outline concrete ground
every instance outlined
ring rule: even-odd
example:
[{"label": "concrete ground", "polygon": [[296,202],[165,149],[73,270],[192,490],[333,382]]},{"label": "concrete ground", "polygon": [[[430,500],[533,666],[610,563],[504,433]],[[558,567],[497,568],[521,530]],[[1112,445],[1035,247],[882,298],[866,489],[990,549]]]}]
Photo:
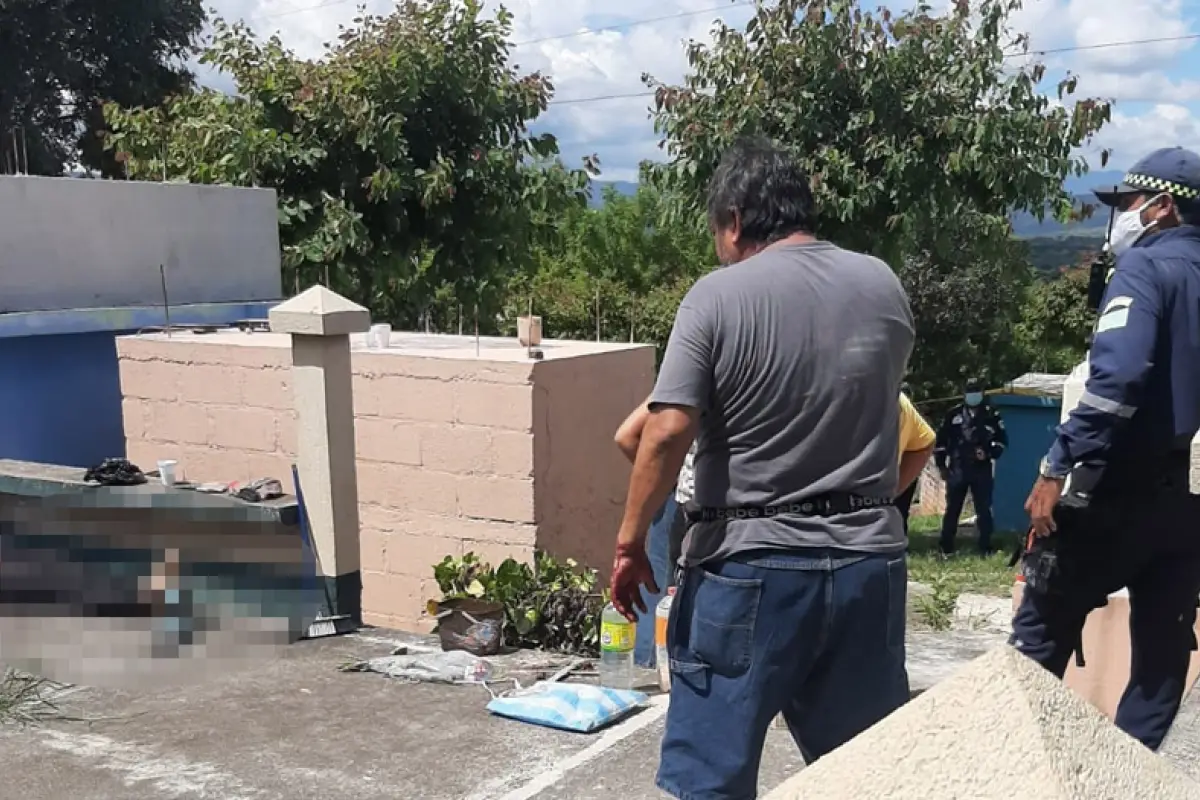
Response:
[{"label": "concrete ground", "polygon": [[[616,797],[633,800],[664,797],[653,784],[666,706],[664,697],[656,697],[649,708],[606,731],[591,736],[561,732],[494,717],[484,709],[489,696],[483,687],[409,684],[376,674],[338,671],[339,664],[388,654],[403,636],[376,631],[294,645],[272,662],[232,670],[191,686],[133,691],[81,689],[61,700],[62,712],[91,722],[54,722],[27,728],[0,728],[0,797],[27,800],[392,800],[399,797],[432,800],[582,800]],[[995,637],[963,633],[964,639],[919,634],[910,641],[910,669],[915,690],[924,687],[996,643]],[[772,728],[764,752],[760,784],[765,792],[804,766],[786,731]]]}]

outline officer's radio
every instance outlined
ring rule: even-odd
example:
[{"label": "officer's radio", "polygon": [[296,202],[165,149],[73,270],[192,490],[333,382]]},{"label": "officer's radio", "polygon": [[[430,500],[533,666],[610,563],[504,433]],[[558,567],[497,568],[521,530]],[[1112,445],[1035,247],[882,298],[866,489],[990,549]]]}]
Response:
[{"label": "officer's radio", "polygon": [[[1088,307],[1094,311],[1099,311],[1103,301],[1103,297],[1110,274],[1115,265],[1115,259],[1108,247],[1115,219],[1116,207],[1111,206],[1105,241],[1105,248],[1093,263],[1090,269],[1088,288]],[[1119,188],[1114,186],[1114,194]]]}]

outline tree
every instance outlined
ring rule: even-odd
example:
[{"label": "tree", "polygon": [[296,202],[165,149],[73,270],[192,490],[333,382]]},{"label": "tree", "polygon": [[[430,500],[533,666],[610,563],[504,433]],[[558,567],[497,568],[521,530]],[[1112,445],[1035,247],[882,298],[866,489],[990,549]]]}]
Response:
[{"label": "tree", "polygon": [[621,196],[609,186],[601,208],[572,208],[563,216],[557,235],[538,248],[533,270],[510,284],[508,319],[524,313],[530,305],[542,318],[547,334],[558,337],[582,339],[635,340],[665,345],[680,301],[697,278],[717,264],[711,235],[701,228],[662,224],[662,195],[651,186],[642,185],[634,196]]},{"label": "tree", "polygon": [[[920,340],[914,382],[935,386],[951,384],[962,371],[985,371],[989,366],[945,360],[987,353],[985,313],[1013,321],[1021,296],[1013,252],[1006,240],[1010,213],[1021,209],[1041,218],[1050,208],[1061,218],[1073,214],[1072,199],[1062,186],[1068,174],[1082,174],[1088,166],[1076,153],[1111,116],[1108,103],[1087,99],[1071,103],[1077,80],[1070,75],[1059,84],[1060,106],[1039,92],[1045,68],[1018,64],[1008,56],[1026,51],[1027,37],[1009,32],[1008,19],[1020,0],[956,0],[942,16],[923,3],[905,14],[863,12],[857,0],[782,0],[760,4],[744,31],[719,25],[712,45],[691,44],[688,54],[691,69],[681,86],[668,85],[644,76],[655,92],[654,122],[667,150],[667,163],[644,166],[644,176],[674,198],[674,215],[687,220],[701,213],[705,189],[721,155],[738,135],[763,133],[791,148],[811,176],[820,216],[816,233],[843,246],[880,256],[901,273],[914,296]],[[960,337],[961,353],[935,340],[933,330]],[[990,283],[995,275],[1003,275],[1003,291]]]},{"label": "tree", "polygon": [[[1055,105],[1039,91],[1045,68],[1019,65],[1008,57],[1027,48],[1026,36],[1010,34],[1006,22],[1021,0],[956,1],[944,16],[934,16],[928,4],[896,17],[885,9],[874,15],[862,11],[857,0],[783,0],[761,5],[743,31],[719,25],[712,47],[693,43],[687,53],[692,70],[681,87],[644,78],[656,90],[654,120],[667,148],[668,163],[648,168],[648,176],[688,201],[688,211],[696,210],[722,152],[740,133],[763,133],[789,146],[809,170],[822,214],[820,234],[842,245],[877,255],[894,264],[908,251],[955,244],[943,231],[945,220],[970,212],[1004,218],[1017,209],[1042,217],[1049,206],[1062,216],[1070,215],[1072,199],[1062,186],[1065,176],[1086,171],[1086,161],[1073,154],[1110,118],[1109,104],[1089,99],[1076,102],[1071,110]],[[1077,83],[1070,75],[1059,86],[1060,97],[1069,100]]]},{"label": "tree", "polygon": [[201,58],[234,76],[237,97],[206,90],[184,93],[156,109],[107,108],[111,143],[133,178],[273,187],[279,194],[285,282],[296,288],[319,280],[399,325],[416,326],[433,307],[478,306],[486,328],[498,303],[503,281],[542,236],[562,206],[584,203],[589,159],[584,170],[568,169],[557,160],[557,143],[551,135],[531,135],[526,126],[545,109],[553,87],[541,74],[519,75],[509,63],[511,15],[503,10],[486,19],[477,0],[403,0],[389,16],[361,16],[339,34],[320,61],[299,60],[275,38],[260,43],[245,26],[216,19],[213,43]]},{"label": "tree", "polygon": [[0,5],[0,128],[0,172],[58,175],[75,160],[112,176],[117,166],[103,153],[103,102],[111,101],[131,106],[154,106],[169,94],[190,86],[193,77],[182,64],[205,20],[202,0],[5,0]]},{"label": "tree", "polygon": [[1022,318],[1016,330],[1019,345],[1025,353],[1030,368],[1040,372],[1067,373],[1085,356],[1088,337],[1095,321],[1095,313],[1088,304],[1088,290],[1091,258],[1084,258],[1079,266],[1061,270],[1057,276],[1034,282],[1027,291],[1022,310]]},{"label": "tree", "polygon": [[936,398],[959,393],[965,379],[974,376],[994,385],[1026,370],[1025,354],[1014,345],[1014,330],[1020,318],[1023,298],[1031,279],[1026,243],[1012,238],[1003,225],[996,225],[993,218],[980,215],[969,215],[949,221],[947,226],[960,241],[960,247],[951,251],[924,250],[906,257],[896,271],[907,292],[917,326],[909,381],[917,398]]}]

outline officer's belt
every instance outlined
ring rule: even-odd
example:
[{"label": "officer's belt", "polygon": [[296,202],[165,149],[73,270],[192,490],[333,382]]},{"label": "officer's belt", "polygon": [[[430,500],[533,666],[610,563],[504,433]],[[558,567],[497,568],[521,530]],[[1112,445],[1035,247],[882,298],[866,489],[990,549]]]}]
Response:
[{"label": "officer's belt", "polygon": [[766,506],[745,506],[726,508],[704,507],[687,511],[687,516],[689,523],[767,518],[785,515],[798,516],[831,516],[867,509],[894,506],[893,498],[872,497],[843,493],[830,493],[799,502]]}]

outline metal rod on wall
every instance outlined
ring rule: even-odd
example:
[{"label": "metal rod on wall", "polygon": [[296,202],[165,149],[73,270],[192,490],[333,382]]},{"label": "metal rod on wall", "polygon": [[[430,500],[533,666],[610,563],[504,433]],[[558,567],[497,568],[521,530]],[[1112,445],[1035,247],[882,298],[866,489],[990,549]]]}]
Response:
[{"label": "metal rod on wall", "polygon": [[527,303],[527,315],[528,319],[527,326],[527,340],[526,344],[527,350],[526,356],[532,359],[533,351],[533,298],[530,296]]},{"label": "metal rod on wall", "polygon": [[636,295],[631,294],[630,303],[630,325],[629,342],[632,344],[635,340],[636,306]]},{"label": "metal rod on wall", "polygon": [[162,293],[166,335],[169,339],[171,336],[171,326],[168,293],[167,284],[165,276],[165,266],[160,263],[160,278]]}]

